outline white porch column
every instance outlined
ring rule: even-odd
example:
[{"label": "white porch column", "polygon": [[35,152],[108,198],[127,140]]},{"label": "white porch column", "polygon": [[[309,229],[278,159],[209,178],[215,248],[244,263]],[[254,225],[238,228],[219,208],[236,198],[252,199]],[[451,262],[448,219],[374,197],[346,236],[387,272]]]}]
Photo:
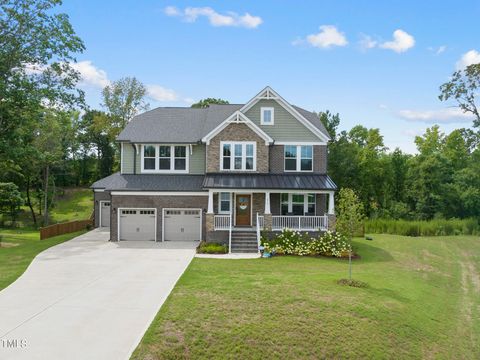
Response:
[{"label": "white porch column", "polygon": [[210,190],[209,192],[208,199],[208,203],[207,214],[212,214],[214,213],[213,200],[213,191]]},{"label": "white porch column", "polygon": [[266,192],[265,195],[265,203],[264,214],[271,214],[270,205],[270,192]]},{"label": "white porch column", "polygon": [[334,205],[334,192],[330,192],[329,195],[328,210],[328,214],[335,214]]}]

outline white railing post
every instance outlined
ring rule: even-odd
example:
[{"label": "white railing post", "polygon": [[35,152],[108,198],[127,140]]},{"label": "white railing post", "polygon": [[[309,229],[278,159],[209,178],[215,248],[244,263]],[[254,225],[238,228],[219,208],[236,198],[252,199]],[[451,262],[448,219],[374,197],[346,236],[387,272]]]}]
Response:
[{"label": "white railing post", "polygon": [[257,242],[257,251],[259,251],[260,245],[260,231],[259,214],[257,211],[256,216],[256,224]]},{"label": "white railing post", "polygon": [[231,254],[231,246],[232,230],[232,214],[230,214],[228,218],[229,220],[229,254]]}]

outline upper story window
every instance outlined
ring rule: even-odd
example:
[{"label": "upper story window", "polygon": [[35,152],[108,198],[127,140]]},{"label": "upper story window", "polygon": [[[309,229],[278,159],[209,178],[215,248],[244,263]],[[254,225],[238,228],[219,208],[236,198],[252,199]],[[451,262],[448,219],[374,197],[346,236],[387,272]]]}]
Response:
[{"label": "upper story window", "polygon": [[286,172],[291,171],[313,171],[313,145],[284,145],[284,168]]},{"label": "upper story window", "polygon": [[272,107],[261,107],[261,125],[273,125],[274,123],[274,108]]},{"label": "upper story window", "polygon": [[141,172],[152,173],[159,172],[168,173],[172,172],[177,173],[184,173],[188,172],[188,157],[187,146],[183,145],[143,145],[142,147]]},{"label": "upper story window", "polygon": [[220,170],[241,171],[254,171],[256,168],[256,142],[221,142],[220,150],[221,154],[220,159]]}]

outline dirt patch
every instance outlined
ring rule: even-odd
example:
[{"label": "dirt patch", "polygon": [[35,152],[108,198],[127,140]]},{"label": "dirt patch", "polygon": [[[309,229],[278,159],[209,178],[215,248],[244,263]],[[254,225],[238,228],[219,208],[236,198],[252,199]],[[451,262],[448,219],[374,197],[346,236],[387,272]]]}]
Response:
[{"label": "dirt patch", "polygon": [[19,246],[19,243],[2,242],[1,244],[0,242],[0,248],[9,248]]}]

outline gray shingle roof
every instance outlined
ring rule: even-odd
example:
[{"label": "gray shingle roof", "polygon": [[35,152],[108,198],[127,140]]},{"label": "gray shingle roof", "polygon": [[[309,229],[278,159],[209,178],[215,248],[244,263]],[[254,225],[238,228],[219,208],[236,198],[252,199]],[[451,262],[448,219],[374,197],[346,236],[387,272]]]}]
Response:
[{"label": "gray shingle roof", "polygon": [[172,175],[150,174],[125,174],[115,173],[111,175],[95,182],[90,188],[121,191],[123,190],[140,191],[182,191],[186,192],[191,191],[201,191],[203,190],[202,186],[204,175]]},{"label": "gray shingle roof", "polygon": [[[195,143],[199,141],[212,130],[232,114],[243,106],[242,104],[229,104],[227,105],[211,105],[210,107],[201,109],[186,107],[160,107],[146,112],[136,116],[131,120],[117,138],[118,141],[126,141],[136,143]],[[328,136],[328,132],[315,114],[301,108],[294,106],[296,110],[323,133]]]},{"label": "gray shingle roof", "polygon": [[327,174],[317,174],[313,173],[307,174],[233,174],[214,173],[216,174],[207,174],[203,183],[203,187],[209,189],[273,189],[296,190],[336,190],[336,185]]}]

